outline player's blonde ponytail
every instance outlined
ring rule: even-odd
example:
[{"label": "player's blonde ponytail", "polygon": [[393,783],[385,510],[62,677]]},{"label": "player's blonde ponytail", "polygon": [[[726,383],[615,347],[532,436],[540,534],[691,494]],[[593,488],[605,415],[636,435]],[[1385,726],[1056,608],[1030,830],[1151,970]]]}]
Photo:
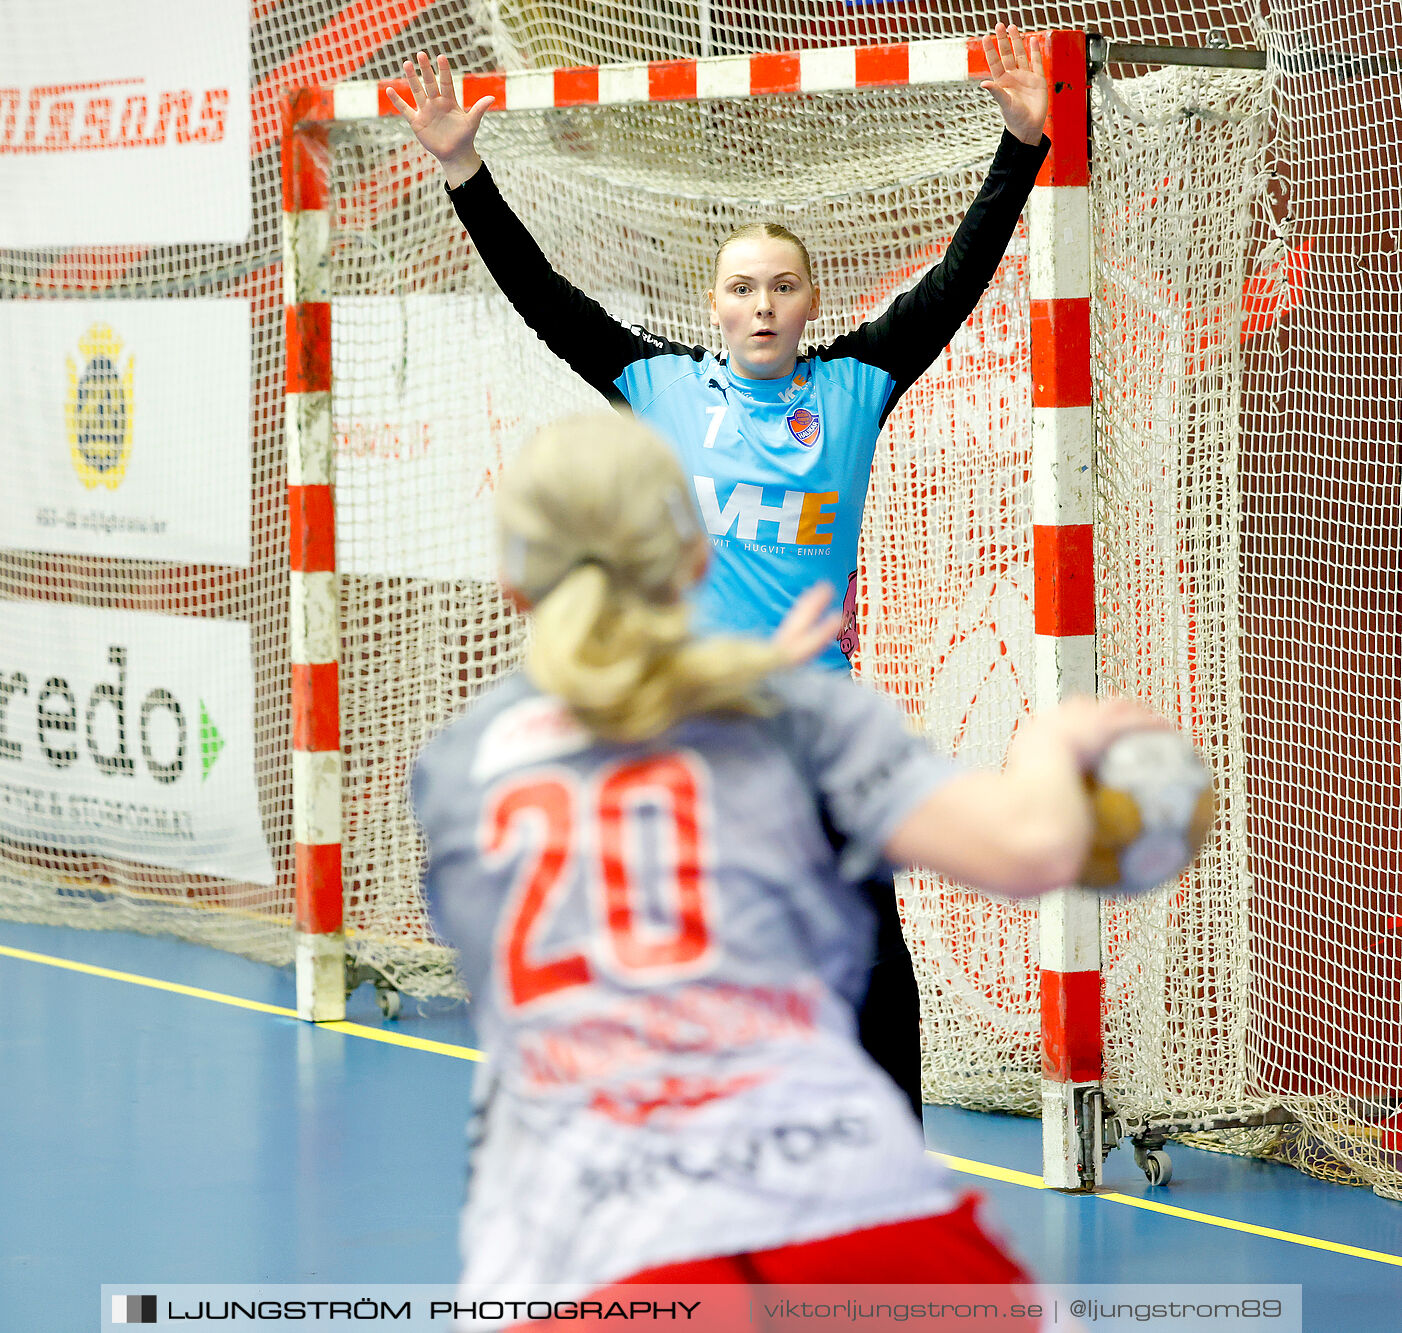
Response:
[{"label": "player's blonde ponytail", "polygon": [[504,580],[534,602],[534,635],[524,668],[537,687],[564,700],[587,729],[609,740],[640,740],[656,735],[684,717],[703,712],[756,710],[755,687],[783,661],[778,650],[763,640],[691,637],[683,595],[700,573],[707,549],[686,478],[672,454],[650,430],[630,418],[609,414],[563,420],[541,430],[506,471],[496,497]]}]

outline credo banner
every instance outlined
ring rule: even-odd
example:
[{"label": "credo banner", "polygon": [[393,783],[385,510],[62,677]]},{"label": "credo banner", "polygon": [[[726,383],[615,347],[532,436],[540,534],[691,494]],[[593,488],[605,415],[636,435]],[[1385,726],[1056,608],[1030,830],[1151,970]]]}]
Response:
[{"label": "credo banner", "polygon": [[0,432],[0,543],[13,549],[246,567],[250,560],[250,307],[246,299],[212,298],[116,301],[14,301],[0,306],[0,398],[7,406]]},{"label": "credo banner", "polygon": [[122,0],[67,0],[61,4],[33,5],[3,0],[0,14],[11,13],[0,42],[0,248],[240,242],[249,232],[251,213],[249,174],[250,111],[248,0]]},{"label": "credo banner", "polygon": [[273,883],[273,866],[260,818],[254,775],[252,641],[247,623],[90,608],[68,604],[0,601],[0,837],[257,884]]}]

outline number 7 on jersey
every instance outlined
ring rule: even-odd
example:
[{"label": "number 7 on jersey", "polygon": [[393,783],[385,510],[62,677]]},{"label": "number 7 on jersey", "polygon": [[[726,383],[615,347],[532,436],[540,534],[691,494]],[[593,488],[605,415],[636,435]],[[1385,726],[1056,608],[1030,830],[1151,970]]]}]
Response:
[{"label": "number 7 on jersey", "polygon": [[716,406],[710,406],[705,409],[711,420],[702,448],[713,448],[726,413],[728,405],[723,404]]}]

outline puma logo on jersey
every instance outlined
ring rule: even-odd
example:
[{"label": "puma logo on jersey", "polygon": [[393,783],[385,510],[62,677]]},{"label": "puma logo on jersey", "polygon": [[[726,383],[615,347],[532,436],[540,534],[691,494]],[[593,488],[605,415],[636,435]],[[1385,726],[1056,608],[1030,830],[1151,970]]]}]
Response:
[{"label": "puma logo on jersey", "polygon": [[635,336],[648,345],[660,350],[666,347],[666,341],[637,324],[625,325]]},{"label": "puma logo on jersey", "polygon": [[[773,524],[776,530],[773,540],[779,543],[825,546],[832,544],[836,509],[839,503],[839,492],[809,493],[789,490],[781,491],[782,500],[776,504],[766,504],[766,487],[750,483],[736,483],[722,506],[714,478],[693,476],[700,512],[707,531],[712,536],[733,536],[742,541],[760,541],[760,524]],[[771,540],[767,530],[763,540]]]}]

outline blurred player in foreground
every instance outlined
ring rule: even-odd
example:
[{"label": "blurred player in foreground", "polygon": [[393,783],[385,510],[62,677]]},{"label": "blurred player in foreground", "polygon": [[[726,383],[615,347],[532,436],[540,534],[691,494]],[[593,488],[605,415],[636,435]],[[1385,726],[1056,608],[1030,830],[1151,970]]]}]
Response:
[{"label": "blurred player in foreground", "polygon": [[416,765],[411,796],[427,840],[426,896],[436,930],[458,950],[489,1060],[478,1079],[479,1138],[463,1225],[466,1289],[489,1283],[568,1283],[582,1292],[618,1283],[1019,1283],[1025,1275],[975,1221],[974,1206],[930,1157],[901,1093],[858,1043],[854,1015],[873,951],[874,915],[857,886],[880,865],[915,863],[1005,896],[1027,896],[1076,881],[1092,830],[1082,778],[1114,737],[1161,722],[1131,701],[1074,701],[1021,725],[1002,772],[968,770],[928,752],[889,702],[835,673],[796,666],[832,641],[831,588],[804,597],[771,641],[691,637],[684,594],[703,573],[710,550],[677,459],[644,425],[610,414],[545,429],[506,471],[497,497],[504,586],[536,619],[526,670],[494,687],[425,747]]}]

